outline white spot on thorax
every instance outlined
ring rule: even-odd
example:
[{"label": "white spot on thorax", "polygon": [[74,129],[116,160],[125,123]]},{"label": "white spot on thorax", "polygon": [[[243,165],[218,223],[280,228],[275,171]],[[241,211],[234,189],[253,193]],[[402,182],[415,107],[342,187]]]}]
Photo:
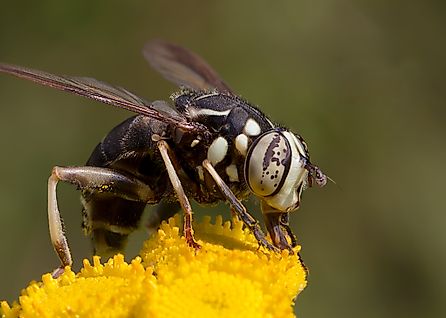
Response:
[{"label": "white spot on thorax", "polygon": [[248,143],[249,139],[245,134],[239,134],[235,139],[235,146],[238,151],[244,156],[246,156],[248,147]]},{"label": "white spot on thorax", "polygon": [[239,182],[238,171],[237,166],[234,164],[232,164],[225,168],[226,173],[228,176],[230,181],[233,182]]},{"label": "white spot on thorax", "polygon": [[259,125],[254,119],[250,118],[249,118],[246,123],[243,130],[246,135],[251,136],[256,136],[260,134],[261,133],[261,129]]},{"label": "white spot on thorax", "polygon": [[191,144],[191,146],[190,144],[191,148],[195,147],[200,141],[198,139],[194,139]]},{"label": "white spot on thorax", "polygon": [[209,94],[202,95],[196,98],[195,100],[199,100],[210,97],[215,96],[217,96],[221,93],[215,92],[213,92]]},{"label": "white spot on thorax", "polygon": [[188,113],[191,118],[196,118],[202,116],[226,116],[230,113],[231,109],[230,109],[223,111],[219,111],[211,109],[202,108],[198,109],[193,107],[189,107],[188,109]]},{"label": "white spot on thorax", "polygon": [[220,162],[224,159],[227,153],[228,147],[228,143],[226,139],[220,136],[213,141],[208,150],[207,157],[209,161],[210,161],[212,165],[215,165]]}]

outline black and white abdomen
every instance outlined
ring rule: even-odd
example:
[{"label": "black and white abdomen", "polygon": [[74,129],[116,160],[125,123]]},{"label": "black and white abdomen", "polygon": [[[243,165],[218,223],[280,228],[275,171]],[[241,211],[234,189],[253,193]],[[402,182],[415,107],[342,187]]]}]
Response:
[{"label": "black and white abdomen", "polygon": [[[91,235],[95,253],[104,256],[111,255],[122,249],[126,242],[128,235],[138,227],[142,214],[147,203],[155,203],[159,202],[166,189],[166,172],[163,163],[153,157],[157,156],[155,144],[151,138],[152,134],[162,132],[165,128],[162,122],[143,116],[135,116],[126,120],[110,131],[96,147],[85,165],[111,169],[123,175],[143,181],[149,187],[153,189],[153,194],[160,194],[151,198],[151,202],[145,202],[121,195],[114,190],[114,184],[107,184],[97,189],[82,190],[83,220],[83,227],[86,233]],[[129,193],[135,191],[138,189],[129,189]]]}]

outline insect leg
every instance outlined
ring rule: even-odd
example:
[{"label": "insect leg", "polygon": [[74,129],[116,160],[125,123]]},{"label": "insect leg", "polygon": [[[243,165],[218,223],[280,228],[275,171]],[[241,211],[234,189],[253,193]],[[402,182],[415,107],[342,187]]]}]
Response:
[{"label": "insect leg", "polygon": [[[280,218],[280,224],[286,231],[291,240],[291,247],[293,247],[293,248],[297,246],[297,239],[295,235],[293,234],[291,229],[289,225],[289,213],[283,213]],[[297,254],[304,269],[308,277],[308,275],[309,271],[302,258],[300,254],[300,252],[297,253]]]},{"label": "insect leg", "polygon": [[158,142],[158,149],[159,149],[168,173],[171,182],[180,204],[184,212],[184,220],[183,229],[186,241],[188,245],[196,249],[200,248],[200,246],[195,240],[193,235],[192,220],[192,209],[189,201],[186,195],[182,186],[179,178],[176,172],[173,164],[169,156],[169,147],[167,143],[163,140]]},{"label": "insect leg", "polygon": [[275,246],[279,247],[281,249],[286,249],[293,250],[288,242],[286,237],[282,229],[282,225],[280,221],[281,217],[281,214],[277,213],[266,213],[268,214],[264,214],[265,222],[268,231]]},{"label": "insect leg", "polygon": [[75,185],[82,190],[88,190],[94,192],[109,192],[112,194],[128,200],[146,202],[153,201],[155,196],[151,189],[140,181],[110,169],[89,166],[81,167],[59,167],[55,166],[48,181],[48,210],[49,228],[52,244],[61,262],[61,267],[53,273],[53,276],[58,276],[62,273],[65,266],[73,264],[70,251],[64,231],[62,218],[59,211],[56,192],[57,184],[61,180]]},{"label": "insect leg", "polygon": [[57,201],[56,190],[59,179],[53,167],[52,175],[49,177],[48,184],[48,214],[49,230],[52,244],[61,262],[61,266],[53,272],[53,276],[56,277],[60,276],[63,272],[65,266],[72,266],[72,259],[71,254],[66,237],[64,232],[63,223],[58,207]]},{"label": "insect leg", "polygon": [[297,239],[295,235],[293,234],[291,229],[289,225],[289,213],[283,213],[280,219],[280,223],[281,225],[286,231],[291,240],[291,245],[292,247],[296,247],[297,245]]},{"label": "insect leg", "polygon": [[279,249],[267,241],[265,235],[262,231],[257,221],[248,213],[246,209],[243,205],[232,192],[229,188],[221,178],[210,162],[207,159],[203,161],[202,165],[210,174],[216,183],[220,190],[227,200],[232,208],[244,223],[252,232],[258,241],[260,245],[277,252]]},{"label": "insect leg", "polygon": [[[286,212],[279,211],[271,207],[263,200],[261,206],[263,215],[265,220],[265,224],[273,242],[275,246],[279,247],[281,249],[287,249],[291,252],[293,252],[292,247],[298,244],[289,226],[288,213]],[[291,240],[291,246],[286,236],[288,234]],[[285,230],[286,232],[282,231]]]}]

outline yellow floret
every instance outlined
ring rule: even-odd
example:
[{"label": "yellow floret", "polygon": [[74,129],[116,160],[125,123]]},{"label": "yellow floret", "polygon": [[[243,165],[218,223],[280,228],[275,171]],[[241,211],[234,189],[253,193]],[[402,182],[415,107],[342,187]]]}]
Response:
[{"label": "yellow floret", "polygon": [[178,218],[170,219],[168,223],[163,223],[159,231],[144,244],[139,256],[127,265],[122,255],[117,255],[102,266],[98,257],[93,257],[93,265],[85,259],[83,268],[76,274],[67,267],[63,275],[56,279],[52,278],[50,274],[42,275],[42,282],[32,282],[22,293],[18,302],[11,306],[4,302],[0,304],[1,317],[182,317],[294,317],[293,311],[294,299],[306,286],[306,272],[296,254],[300,248],[295,249],[295,255],[289,255],[288,251],[283,251],[280,255],[258,248],[258,243],[249,231],[244,230],[240,222],[222,224],[222,218],[218,216],[215,224],[210,224],[210,218],[206,218],[204,222],[195,226],[196,236],[202,248],[197,251],[189,247],[181,236]]}]

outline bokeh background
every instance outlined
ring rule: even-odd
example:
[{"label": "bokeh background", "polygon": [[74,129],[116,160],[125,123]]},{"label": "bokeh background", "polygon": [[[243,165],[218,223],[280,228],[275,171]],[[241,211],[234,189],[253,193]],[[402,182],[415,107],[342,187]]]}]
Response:
[{"label": "bokeh background", "polygon": [[[310,269],[309,286],[297,300],[296,310],[300,317],[446,317],[445,190],[444,186],[446,154],[445,142],[446,6],[440,1],[316,0],[312,1],[73,1],[2,1],[0,13],[0,61],[24,65],[61,74],[89,76],[122,86],[150,99],[167,98],[175,88],[148,67],[141,54],[143,43],[152,38],[163,38],[187,46],[206,58],[239,93],[260,107],[276,121],[286,125],[303,135],[309,145],[313,158],[337,184],[305,192],[302,209],[292,217],[292,224],[303,247],[302,255]],[[98,141],[115,125],[130,115],[126,112],[7,76],[0,75],[0,299],[13,300],[28,282],[53,269],[59,263],[50,245],[46,216],[46,184],[52,165],[82,165]],[[62,184],[59,188],[60,203],[77,268],[82,258],[90,256],[89,241],[81,234],[79,194],[72,186]],[[211,213],[229,214],[226,208],[199,210],[196,217]],[[137,251],[145,232],[139,231],[131,249]]]}]

